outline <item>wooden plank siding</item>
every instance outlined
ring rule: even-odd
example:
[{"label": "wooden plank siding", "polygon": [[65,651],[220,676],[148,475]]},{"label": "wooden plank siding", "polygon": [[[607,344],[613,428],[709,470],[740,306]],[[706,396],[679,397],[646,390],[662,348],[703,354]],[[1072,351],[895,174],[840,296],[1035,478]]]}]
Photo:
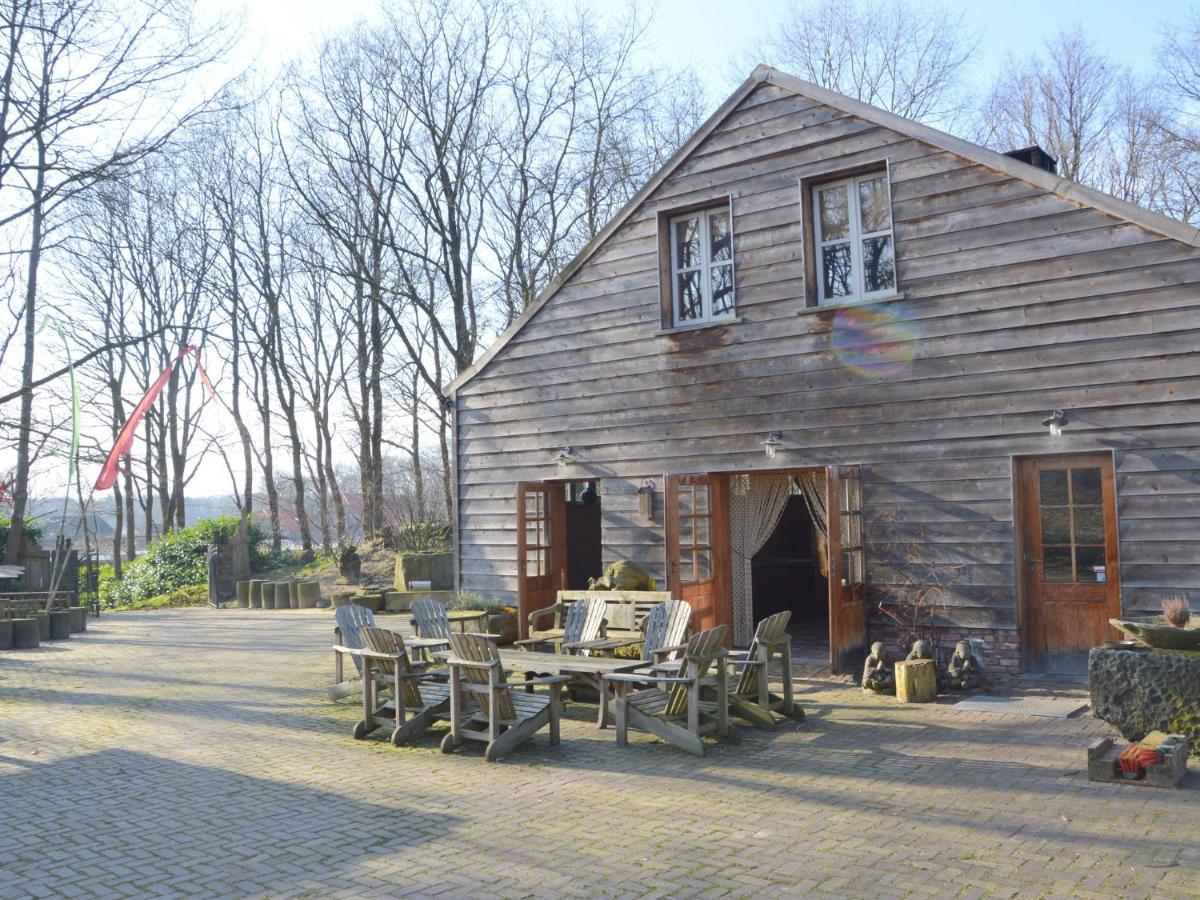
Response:
[{"label": "wooden plank siding", "polygon": [[[957,576],[947,598],[952,622],[969,627],[1016,629],[1012,456],[1111,450],[1116,462],[1123,603],[1128,613],[1154,609],[1162,593],[1200,587],[1200,249],[769,83],[750,92],[604,243],[455,395],[460,580],[464,589],[512,598],[516,591],[516,483],[563,477],[551,459],[559,446],[571,445],[578,460],[570,477],[601,477],[604,560],[635,560],[665,584],[662,494],[664,474],[862,463],[869,605],[887,596],[927,566],[953,566]],[[898,287],[904,297],[881,305],[899,320],[883,333],[906,363],[878,371],[850,366],[832,344],[839,308],[806,308],[800,181],[829,170],[886,161],[890,170]],[[657,215],[662,210],[732,196],[738,323],[672,333],[660,333]],[[637,489],[646,478],[656,484],[654,521],[646,524],[638,515]],[[1061,438],[1051,439],[1039,422],[1054,408],[1068,409],[1071,421]],[[759,441],[778,429],[786,445],[769,465]]]}]

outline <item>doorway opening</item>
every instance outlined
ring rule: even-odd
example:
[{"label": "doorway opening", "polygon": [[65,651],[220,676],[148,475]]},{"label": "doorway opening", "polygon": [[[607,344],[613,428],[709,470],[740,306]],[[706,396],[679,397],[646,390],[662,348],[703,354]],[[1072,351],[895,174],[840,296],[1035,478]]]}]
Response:
[{"label": "doorway opening", "polygon": [[599,578],[603,573],[602,546],[602,528],[600,484],[598,480],[569,482],[565,484],[565,505],[566,559],[565,586],[567,590],[583,590],[587,588],[589,578]]},{"label": "doorway opening", "polygon": [[788,609],[792,613],[788,631],[793,640],[792,655],[799,661],[823,664],[829,660],[829,610],[827,565],[824,561],[823,543],[804,496],[795,489],[787,500],[775,529],[751,560],[753,612],[755,621]]}]

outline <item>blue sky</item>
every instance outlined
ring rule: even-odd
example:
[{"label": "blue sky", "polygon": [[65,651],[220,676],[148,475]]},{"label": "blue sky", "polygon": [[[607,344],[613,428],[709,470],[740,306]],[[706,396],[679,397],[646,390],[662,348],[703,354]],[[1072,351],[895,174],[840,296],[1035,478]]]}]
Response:
[{"label": "blue sky", "polygon": [[[969,26],[981,36],[978,55],[970,77],[980,85],[987,82],[1010,52],[1021,56],[1038,48],[1046,38],[1077,24],[1119,64],[1137,70],[1149,70],[1162,30],[1184,21],[1194,4],[1180,0],[1087,0],[1001,0],[960,0]],[[790,0],[660,0],[653,2],[635,2],[639,9],[658,11],[648,36],[653,54],[660,59],[690,60],[701,72],[708,72],[715,103],[730,85],[731,61],[745,59],[751,46],[791,4]],[[380,5],[378,0],[202,0],[202,9],[245,9],[246,37],[240,56],[274,66],[304,51],[326,33],[373,15]],[[595,8],[624,16],[629,0],[593,0]]]}]

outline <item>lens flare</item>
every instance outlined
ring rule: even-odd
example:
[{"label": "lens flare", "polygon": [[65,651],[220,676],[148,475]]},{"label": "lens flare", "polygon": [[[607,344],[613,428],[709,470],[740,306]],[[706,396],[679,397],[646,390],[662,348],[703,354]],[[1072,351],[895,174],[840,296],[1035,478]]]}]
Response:
[{"label": "lens flare", "polygon": [[920,326],[910,319],[896,305],[880,306],[863,305],[843,308],[837,311],[833,320],[831,344],[837,358],[848,370],[865,377],[894,376],[904,371],[912,363],[920,336]]}]

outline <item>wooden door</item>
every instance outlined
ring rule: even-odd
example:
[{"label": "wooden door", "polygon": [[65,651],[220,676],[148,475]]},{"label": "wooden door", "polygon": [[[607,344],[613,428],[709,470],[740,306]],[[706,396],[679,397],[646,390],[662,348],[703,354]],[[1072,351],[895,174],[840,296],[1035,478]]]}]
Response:
[{"label": "wooden door", "polygon": [[859,465],[826,467],[826,491],[829,568],[828,586],[830,643],[830,668],[833,673],[849,674],[857,672],[867,653],[867,618],[865,594],[865,563],[863,545],[861,471]]},{"label": "wooden door", "polygon": [[565,493],[562,484],[544,483],[522,483],[517,486],[518,578],[519,631],[522,638],[527,636],[529,613],[554,605],[558,591],[566,589],[565,542]]},{"label": "wooden door", "polygon": [[1017,461],[1018,543],[1022,585],[1020,627],[1026,667],[1034,671],[1074,674],[1086,672],[1086,654],[1091,647],[1118,636],[1107,621],[1120,615],[1120,583],[1114,471],[1111,454],[1075,454],[1021,459]]},{"label": "wooden door", "polygon": [[674,597],[687,601],[692,607],[692,626],[695,631],[722,624],[732,625],[732,610],[729,533],[728,478],[715,475],[678,475],[667,477],[665,494],[668,586]]}]

